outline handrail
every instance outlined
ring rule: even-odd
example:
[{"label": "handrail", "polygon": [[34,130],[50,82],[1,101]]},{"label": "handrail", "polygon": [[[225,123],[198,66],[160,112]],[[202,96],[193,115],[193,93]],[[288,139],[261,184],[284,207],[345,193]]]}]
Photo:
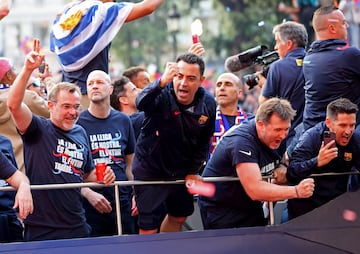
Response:
[{"label": "handrail", "polygon": [[[137,180],[121,181],[115,181],[114,183],[107,185],[100,183],[94,182],[74,183],[52,184],[34,185],[30,185],[31,190],[43,190],[60,189],[81,188],[83,187],[100,188],[112,186],[132,186],[136,185],[173,184],[185,184],[185,180],[180,180],[164,181],[141,181]],[[120,198],[119,188],[115,188],[115,200],[116,214],[118,229],[118,235],[122,234],[120,206]],[[237,177],[223,176],[225,177],[202,177],[203,181],[208,182],[238,181],[240,179]],[[308,177],[336,176],[345,175],[360,174],[360,172],[352,172],[347,172],[335,173],[337,172],[312,174]],[[269,206],[269,213],[270,225],[274,225],[274,217],[273,202],[268,202]],[[11,186],[4,187],[0,187],[0,191],[11,191],[16,189]],[[262,179],[269,181],[274,177],[271,176],[263,176]]]}]

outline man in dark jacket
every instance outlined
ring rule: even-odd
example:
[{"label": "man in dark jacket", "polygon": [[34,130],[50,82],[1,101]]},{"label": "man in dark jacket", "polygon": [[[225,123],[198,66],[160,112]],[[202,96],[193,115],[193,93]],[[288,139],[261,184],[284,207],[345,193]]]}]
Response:
[{"label": "man in dark jacket", "polygon": [[[316,34],[318,40],[313,42],[307,54],[304,59],[303,66],[305,81],[305,105],[303,118],[304,122],[304,131],[325,120],[326,114],[326,106],[332,101],[339,98],[347,98],[355,104],[360,105],[360,50],[354,47],[349,47],[346,42],[348,25],[342,12],[334,7],[330,6],[320,8],[314,13],[313,24]],[[359,121],[360,117],[359,112],[357,114],[357,121]]]},{"label": "man in dark jacket", "polygon": [[[138,110],[145,112],[145,119],[137,143],[133,164],[134,179],[146,181],[156,180],[199,179],[198,173],[207,157],[209,146],[209,141],[214,131],[216,103],[214,99],[201,85],[204,78],[204,61],[195,54],[186,54],[178,57],[176,62],[168,62],[164,73],[160,80],[148,85],[138,96],[136,102]],[[180,231],[187,216],[191,215],[194,209],[192,196],[187,191],[185,185],[158,186],[150,185],[135,186],[136,201],[139,214],[139,227],[142,234],[156,233],[159,226],[161,232]],[[162,223],[164,209],[167,214]]]},{"label": "man in dark jacket", "polygon": [[[313,174],[350,172],[351,170],[360,168],[360,138],[359,134],[354,134],[356,119],[356,114],[358,111],[358,107],[348,99],[342,98],[330,103],[327,108],[327,115],[326,120],[318,124],[304,133],[292,154],[286,176],[290,185],[294,185]],[[289,219],[302,215],[322,205],[340,195],[346,192],[349,175],[345,175],[320,176],[314,176],[315,186],[314,195],[306,199],[296,199],[288,200],[288,205]],[[334,133],[334,140],[328,143],[325,137],[329,131]]]}]

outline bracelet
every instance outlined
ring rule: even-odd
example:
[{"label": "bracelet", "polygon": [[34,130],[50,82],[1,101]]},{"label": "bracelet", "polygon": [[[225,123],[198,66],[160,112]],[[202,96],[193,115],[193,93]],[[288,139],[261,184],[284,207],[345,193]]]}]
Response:
[{"label": "bracelet", "polygon": [[299,194],[297,189],[297,185],[296,187],[295,185],[296,197],[299,198]]}]

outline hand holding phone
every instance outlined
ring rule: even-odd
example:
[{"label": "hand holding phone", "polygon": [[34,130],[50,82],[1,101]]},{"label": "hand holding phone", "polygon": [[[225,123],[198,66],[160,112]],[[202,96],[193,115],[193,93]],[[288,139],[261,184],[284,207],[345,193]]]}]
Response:
[{"label": "hand holding phone", "polygon": [[38,68],[39,72],[43,74],[45,71],[45,63],[42,63]]}]

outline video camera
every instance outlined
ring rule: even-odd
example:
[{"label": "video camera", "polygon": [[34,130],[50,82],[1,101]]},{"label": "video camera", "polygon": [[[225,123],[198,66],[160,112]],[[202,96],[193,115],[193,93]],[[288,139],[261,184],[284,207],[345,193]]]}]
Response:
[{"label": "video camera", "polygon": [[[236,72],[255,64],[258,64],[263,66],[261,73],[266,79],[268,70],[271,63],[279,59],[279,57],[276,51],[269,52],[267,46],[263,45],[259,45],[249,49],[237,55],[232,56],[226,59],[225,65],[228,70],[232,72]],[[243,77],[245,82],[249,87],[251,89],[258,84],[259,80],[258,75],[254,73],[252,74],[248,74]]]},{"label": "video camera", "polygon": [[[279,59],[278,53],[275,51],[273,51],[257,57],[254,62],[256,64],[263,65],[260,75],[264,76],[266,79],[269,70],[270,64]],[[254,73],[253,74],[249,74],[244,76],[243,78],[245,82],[249,87],[249,89],[251,89],[257,85],[258,85],[259,81],[259,79],[258,74]]]}]

